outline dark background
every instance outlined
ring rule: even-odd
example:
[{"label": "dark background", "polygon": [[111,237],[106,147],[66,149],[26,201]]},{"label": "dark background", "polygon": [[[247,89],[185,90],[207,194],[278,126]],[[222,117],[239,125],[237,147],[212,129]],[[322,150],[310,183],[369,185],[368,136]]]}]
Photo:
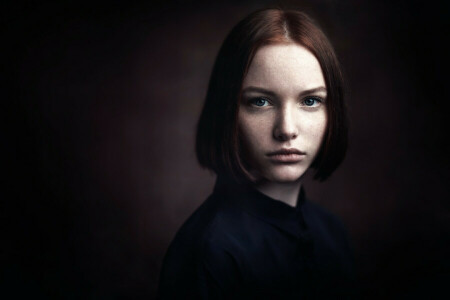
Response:
[{"label": "dark background", "polygon": [[450,279],[449,247],[450,243],[449,134],[447,129],[449,105],[448,58],[448,10],[441,2],[383,1],[361,2],[356,0],[324,1],[233,1],[212,3],[205,1],[161,1],[137,3],[68,1],[64,3],[28,2],[3,3],[1,8],[2,50],[1,136],[3,141],[1,202],[2,232],[0,293],[4,295],[57,298],[153,298],[164,253],[179,226],[212,191],[214,176],[197,165],[194,153],[194,133],[214,60],[221,43],[232,26],[251,11],[275,3],[305,11],[319,22],[335,47],[345,71],[349,89],[350,143],[346,160],[329,180],[321,184],[308,180],[305,184],[309,197],[340,216],[347,226],[353,239],[362,296],[368,300],[382,297],[421,296],[443,292]]}]

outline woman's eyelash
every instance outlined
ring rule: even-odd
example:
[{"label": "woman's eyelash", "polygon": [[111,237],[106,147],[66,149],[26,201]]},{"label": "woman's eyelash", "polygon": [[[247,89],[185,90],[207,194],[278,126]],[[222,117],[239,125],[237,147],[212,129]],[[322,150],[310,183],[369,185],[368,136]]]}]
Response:
[{"label": "woman's eyelash", "polygon": [[260,107],[266,106],[271,103],[270,102],[267,98],[263,97],[256,97],[249,99],[249,103],[252,105]]},{"label": "woman's eyelash", "polygon": [[316,96],[310,96],[303,98],[302,103],[306,105],[307,106],[314,106],[315,102],[323,103],[324,101],[324,99],[320,97]]}]

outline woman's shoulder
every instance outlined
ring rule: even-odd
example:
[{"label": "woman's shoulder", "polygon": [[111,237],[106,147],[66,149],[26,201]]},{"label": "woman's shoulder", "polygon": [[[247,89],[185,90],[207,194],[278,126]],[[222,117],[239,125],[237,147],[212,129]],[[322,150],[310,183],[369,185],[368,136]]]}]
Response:
[{"label": "woman's shoulder", "polygon": [[200,248],[205,248],[208,244],[212,244],[225,247],[239,236],[242,231],[242,223],[245,222],[245,216],[241,210],[230,203],[228,199],[217,193],[212,193],[199,208],[195,210],[191,216],[186,220],[177,233],[174,239],[173,243],[182,242],[187,242],[196,247],[200,250]]},{"label": "woman's shoulder", "polygon": [[202,256],[207,252],[216,249],[231,249],[242,234],[242,226],[245,219],[243,212],[229,202],[230,200],[217,193],[213,193],[192,214],[183,224],[176,234],[169,247],[168,256],[178,255],[195,257]]},{"label": "woman's shoulder", "polygon": [[201,298],[201,295],[204,291],[204,287],[199,285],[200,282],[205,282],[207,276],[215,275],[216,276],[225,276],[224,274],[235,274],[233,263],[228,253],[233,244],[232,237],[235,226],[232,221],[238,219],[239,211],[233,211],[224,201],[220,195],[213,193],[204,202],[184,223],[178,231],[171,243],[165,256],[160,276],[159,294],[161,298],[181,298],[180,295],[188,299]]}]

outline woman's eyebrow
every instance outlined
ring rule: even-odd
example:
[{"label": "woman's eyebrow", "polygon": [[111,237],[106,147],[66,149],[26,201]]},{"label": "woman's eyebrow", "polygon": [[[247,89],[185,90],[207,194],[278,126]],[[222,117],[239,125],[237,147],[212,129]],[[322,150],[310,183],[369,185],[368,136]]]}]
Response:
[{"label": "woman's eyebrow", "polygon": [[271,96],[277,96],[275,95],[277,94],[272,91],[259,87],[250,86],[245,88],[242,91],[242,93],[250,93],[254,92],[261,93]]},{"label": "woman's eyebrow", "polygon": [[[276,93],[273,92],[264,88],[258,87],[251,86],[244,88],[242,91],[242,93],[247,93],[256,92],[265,94],[271,96],[276,96]],[[320,86],[318,87],[302,91],[299,95],[300,96],[304,96],[308,94],[312,94],[320,92],[322,92],[326,93],[328,91],[327,90],[324,86]]]},{"label": "woman's eyebrow", "polygon": [[318,87],[302,91],[299,95],[300,96],[305,96],[305,95],[317,93],[322,92],[326,94],[327,93],[327,89],[323,86],[319,86],[321,87]]}]

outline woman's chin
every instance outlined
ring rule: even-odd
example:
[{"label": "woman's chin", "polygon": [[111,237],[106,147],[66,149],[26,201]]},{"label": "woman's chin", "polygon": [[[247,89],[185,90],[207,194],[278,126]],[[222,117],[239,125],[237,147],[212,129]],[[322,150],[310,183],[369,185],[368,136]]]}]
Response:
[{"label": "woman's chin", "polygon": [[287,166],[282,168],[277,168],[269,170],[271,172],[266,172],[265,176],[264,176],[266,180],[273,182],[280,183],[292,183],[298,181],[304,174],[306,170],[303,169],[303,168]]}]

